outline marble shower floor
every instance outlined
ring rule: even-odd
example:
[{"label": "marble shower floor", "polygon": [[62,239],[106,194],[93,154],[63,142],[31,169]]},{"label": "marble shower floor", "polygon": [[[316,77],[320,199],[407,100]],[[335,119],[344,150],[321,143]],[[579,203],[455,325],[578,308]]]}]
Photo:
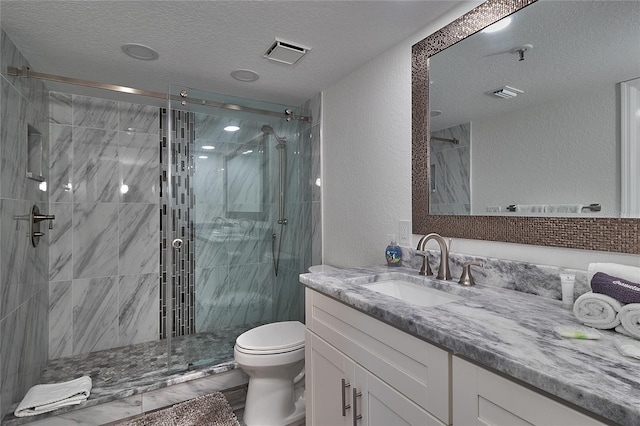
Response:
[{"label": "marble shower floor", "polygon": [[[219,332],[207,332],[172,338],[171,370],[167,372],[167,340],[149,342],[52,360],[44,370],[39,383],[44,384],[64,382],[87,374],[92,378],[92,388],[90,398],[80,405],[58,410],[52,415],[88,407],[177,384],[228,371],[237,368],[233,355],[233,346],[238,335],[253,327],[247,326],[226,329]],[[9,413],[3,420],[2,424],[17,424],[24,423],[25,418],[17,419]],[[13,413],[16,405],[9,411]]]}]

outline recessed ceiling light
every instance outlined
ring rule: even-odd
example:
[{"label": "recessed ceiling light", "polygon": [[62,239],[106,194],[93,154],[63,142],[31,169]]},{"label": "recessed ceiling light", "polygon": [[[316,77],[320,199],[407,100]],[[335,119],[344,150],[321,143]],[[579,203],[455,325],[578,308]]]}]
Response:
[{"label": "recessed ceiling light", "polygon": [[215,147],[210,145],[205,145],[201,147],[204,150],[211,150],[215,149]]},{"label": "recessed ceiling light", "polygon": [[225,131],[232,132],[238,131],[240,128],[237,126],[233,125],[229,125],[224,128]]},{"label": "recessed ceiling light", "polygon": [[239,69],[231,72],[230,75],[235,79],[239,81],[246,82],[251,82],[256,81],[259,79],[259,75],[255,72],[247,69]]},{"label": "recessed ceiling light", "polygon": [[136,59],[145,60],[154,60],[158,59],[159,55],[156,51],[149,47],[141,44],[130,43],[121,46],[122,51],[127,55]]},{"label": "recessed ceiling light", "polygon": [[511,22],[512,18],[511,17],[507,17],[489,26],[482,31],[484,33],[492,33],[500,31],[506,28]]}]

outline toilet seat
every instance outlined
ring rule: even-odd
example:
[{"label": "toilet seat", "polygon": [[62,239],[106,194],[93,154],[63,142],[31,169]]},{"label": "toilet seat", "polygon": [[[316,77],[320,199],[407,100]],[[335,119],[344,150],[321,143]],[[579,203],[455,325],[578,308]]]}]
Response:
[{"label": "toilet seat", "polygon": [[240,335],[236,340],[236,349],[240,352],[248,354],[263,355],[284,353],[299,350],[304,348],[305,338],[305,326],[298,321],[286,321],[267,324],[263,325],[250,330]]}]

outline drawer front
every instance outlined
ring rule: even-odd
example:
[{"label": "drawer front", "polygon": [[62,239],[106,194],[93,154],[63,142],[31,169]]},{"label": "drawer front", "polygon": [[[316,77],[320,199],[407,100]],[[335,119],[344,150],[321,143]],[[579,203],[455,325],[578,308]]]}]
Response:
[{"label": "drawer front", "polygon": [[445,424],[450,424],[450,387],[449,383],[450,357],[449,353],[343,304],[310,289],[306,289],[307,315],[306,322],[309,329],[335,347],[340,351],[393,387],[419,406],[430,412]]}]

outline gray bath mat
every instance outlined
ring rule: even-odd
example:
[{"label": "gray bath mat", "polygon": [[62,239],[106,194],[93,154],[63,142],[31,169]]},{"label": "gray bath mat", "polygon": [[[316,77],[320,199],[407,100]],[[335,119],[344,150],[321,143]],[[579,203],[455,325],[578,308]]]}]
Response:
[{"label": "gray bath mat", "polygon": [[180,403],[168,408],[153,412],[131,420],[117,424],[120,426],[233,426],[241,426],[227,400],[221,392],[215,392],[214,393],[202,396]]}]

